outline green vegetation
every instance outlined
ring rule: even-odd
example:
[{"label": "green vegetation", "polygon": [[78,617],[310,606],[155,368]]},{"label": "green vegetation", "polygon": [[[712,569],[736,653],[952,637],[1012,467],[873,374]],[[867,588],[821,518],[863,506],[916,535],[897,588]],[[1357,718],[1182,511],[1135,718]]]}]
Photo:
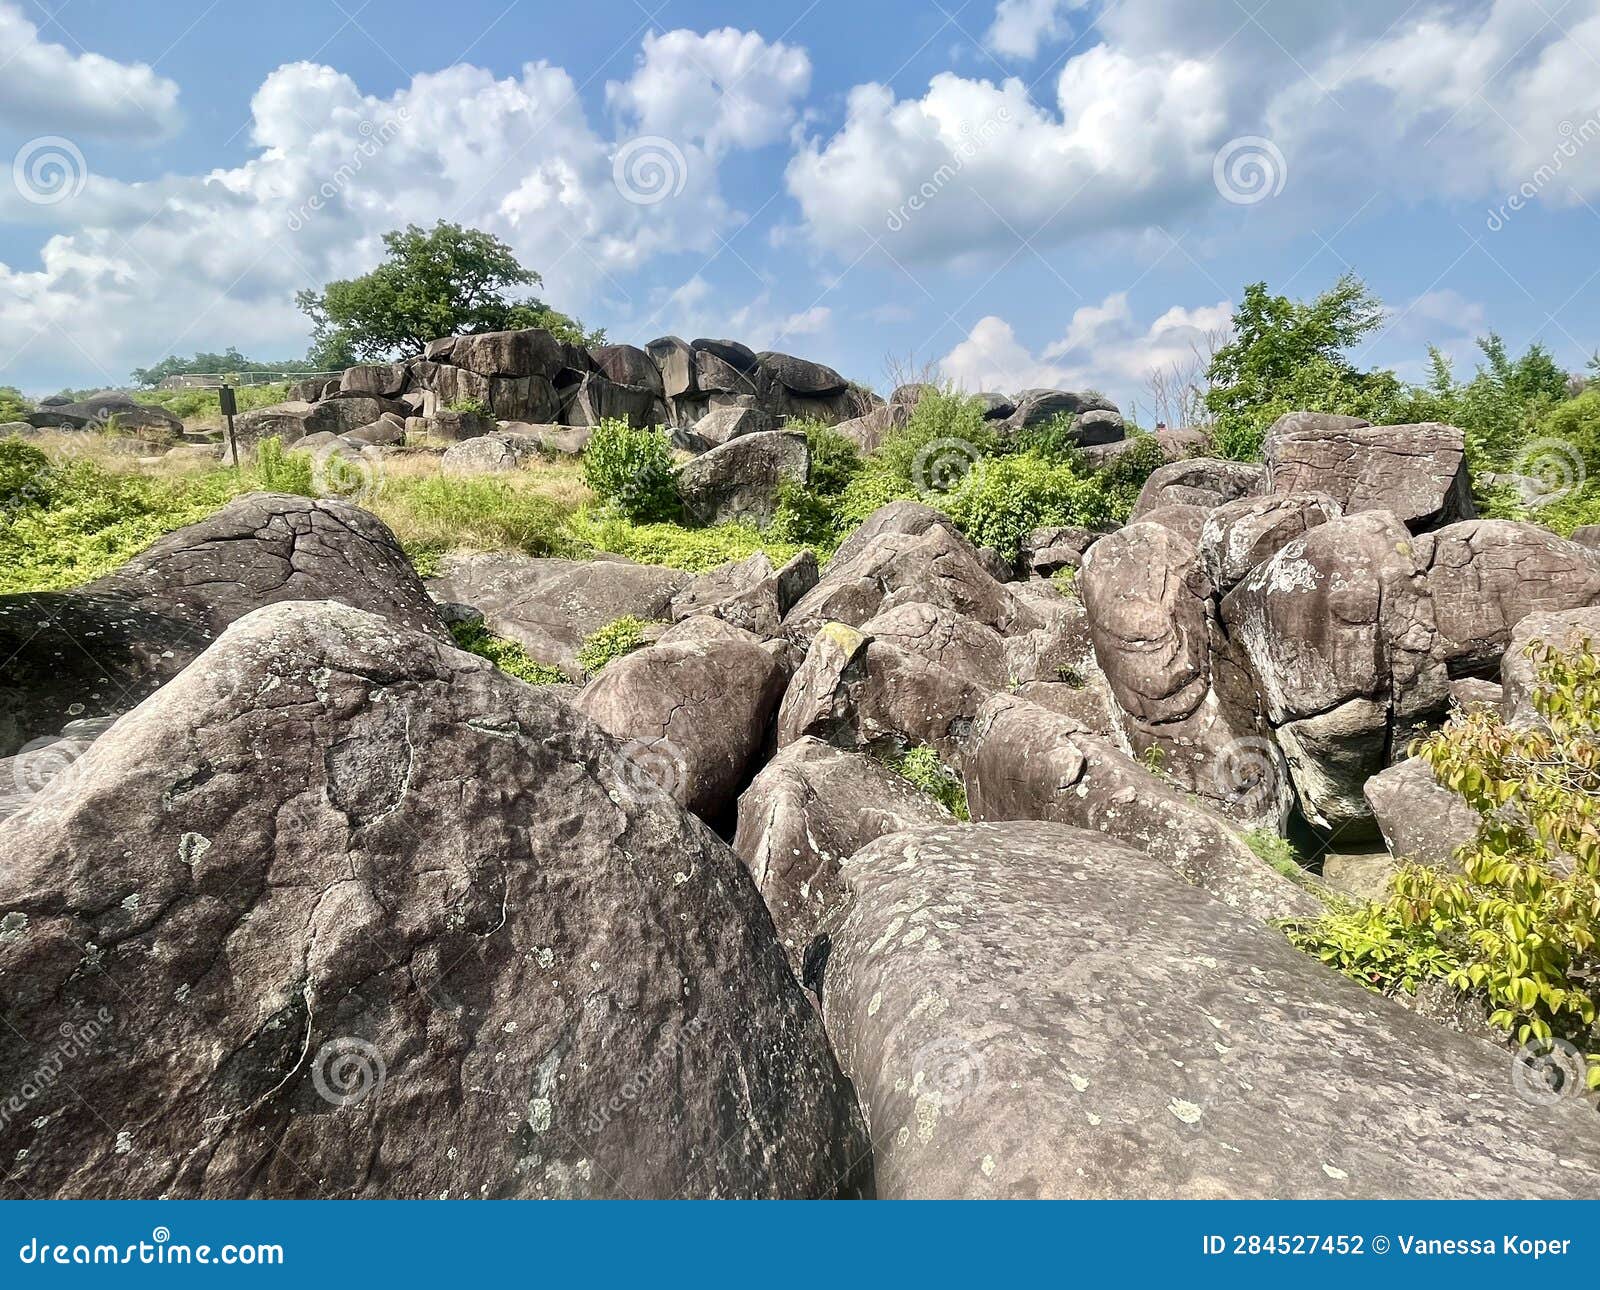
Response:
[{"label": "green vegetation", "polygon": [[1600,656],[1586,645],[1567,655],[1537,642],[1528,649],[1539,670],[1532,702],[1543,723],[1534,729],[1512,728],[1493,710],[1457,717],[1444,729],[1413,744],[1412,753],[1428,762],[1440,783],[1462,796],[1482,817],[1477,836],[1458,851],[1459,873],[1410,864],[1395,875],[1388,900],[1286,926],[1292,940],[1355,979],[1378,989],[1415,991],[1420,982],[1439,978],[1462,992],[1481,994],[1492,1009],[1489,1021],[1521,1043],[1557,1038],[1573,1042],[1589,1054],[1591,1086],[1600,1087],[1600,1036],[1595,1035],[1600,925]]},{"label": "green vegetation", "polygon": [[[141,390],[133,395],[137,402],[163,408],[184,421],[210,421],[220,424],[221,415],[218,392],[214,389]],[[288,385],[283,382],[239,387],[234,391],[237,410],[241,413],[283,402],[288,397]]]},{"label": "green vegetation", "polygon": [[1242,460],[1258,459],[1266,430],[1277,417],[1288,411],[1309,410],[1357,415],[1375,423],[1392,423],[1404,389],[1392,371],[1362,372],[1352,362],[1347,352],[1383,325],[1384,307],[1357,276],[1348,273],[1312,301],[1302,302],[1270,294],[1264,282],[1249,284],[1233,317],[1234,339],[1214,352],[1208,374],[1210,385],[1204,401],[1216,419],[1211,431],[1219,455]]},{"label": "green vegetation", "polygon": [[665,433],[660,428],[634,428],[621,420],[607,419],[594,428],[583,454],[584,481],[606,503],[627,520],[645,523],[679,518],[682,508],[671,449]]},{"label": "green vegetation", "polygon": [[932,748],[918,745],[886,759],[888,767],[912,785],[936,800],[959,820],[968,821],[970,816],[966,795],[961,779],[954,771],[944,765]]},{"label": "green vegetation", "polygon": [[776,565],[784,563],[799,552],[800,546],[776,540],[771,529],[764,534],[751,526],[728,524],[692,530],[672,523],[637,524],[612,514],[579,511],[567,524],[573,540],[586,549],[618,555],[640,563],[661,565],[698,573],[764,550]]},{"label": "green vegetation", "polygon": [[321,292],[300,291],[295,302],[313,322],[312,361],[317,368],[335,369],[361,360],[382,360],[403,352],[419,352],[432,339],[451,335],[533,327],[544,327],[563,339],[582,344],[603,344],[604,332],[586,333],[581,324],[534,298],[515,300],[508,293],[515,288],[540,286],[540,275],[519,263],[510,247],[490,234],[440,220],[430,231],[413,225],[384,235],[385,260],[362,277],[328,283]]},{"label": "green vegetation", "polygon": [[33,410],[33,404],[24,397],[17,388],[9,386],[0,386],[0,423],[18,420],[23,414]]},{"label": "green vegetation", "polygon": [[1305,882],[1306,868],[1301,864],[1295,846],[1285,838],[1270,830],[1259,828],[1246,831],[1240,836],[1253,853],[1283,876],[1297,883]]},{"label": "green vegetation", "polygon": [[142,387],[154,387],[167,377],[200,374],[233,374],[267,372],[287,374],[307,370],[306,360],[259,361],[247,358],[233,346],[221,353],[198,352],[189,358],[169,356],[148,368],[135,368],[131,375],[133,382]]},{"label": "green vegetation", "polygon": [[481,620],[452,624],[451,633],[460,648],[485,658],[506,673],[533,685],[563,684],[569,679],[560,669],[537,661],[519,643],[494,635]]},{"label": "green vegetation", "polygon": [[577,654],[577,662],[587,676],[595,676],[612,661],[644,645],[644,634],[649,624],[635,616],[629,615],[615,620],[587,636]]},{"label": "green vegetation", "polygon": [[202,520],[251,484],[220,470],[196,479],[160,479],[112,470],[89,458],[54,462],[46,453],[16,437],[0,440],[0,593],[67,589],[111,572],[168,531]]}]

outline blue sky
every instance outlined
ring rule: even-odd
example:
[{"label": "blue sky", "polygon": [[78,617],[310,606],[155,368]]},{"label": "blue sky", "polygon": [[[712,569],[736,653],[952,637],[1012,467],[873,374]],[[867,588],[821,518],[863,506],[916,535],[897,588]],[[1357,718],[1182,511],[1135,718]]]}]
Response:
[{"label": "blue sky", "polygon": [[972,388],[1091,385],[1146,406],[1145,374],[1213,344],[1247,281],[1309,296],[1353,266],[1394,311],[1364,357],[1419,378],[1429,340],[1471,366],[1473,336],[1495,327],[1517,349],[1538,338],[1576,370],[1600,342],[1600,0],[1349,0],[1336,6],[1274,0],[1010,0],[778,3],[455,3],[0,0],[0,159],[14,163],[0,190],[0,382],[32,391],[116,383],[167,353],[236,346],[261,358],[303,354],[308,337],[293,292],[372,267],[386,229],[448,217],[496,232],[546,277],[546,299],[635,344],[663,333],[728,336],[821,359],[882,389],[891,365],[933,366]]}]

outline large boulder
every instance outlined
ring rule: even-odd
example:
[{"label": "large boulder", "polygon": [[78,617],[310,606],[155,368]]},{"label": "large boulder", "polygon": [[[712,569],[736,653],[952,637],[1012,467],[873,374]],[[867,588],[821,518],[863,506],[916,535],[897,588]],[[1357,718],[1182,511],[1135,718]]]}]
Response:
[{"label": "large boulder", "polygon": [[179,672],[232,621],[261,606],[285,600],[328,599],[385,615],[397,623],[448,640],[445,626],[391,531],[373,515],[345,502],[274,494],[252,494],[236,499],[207,519],[167,535],[113,573],[70,592],[0,597],[0,655],[7,659],[0,682],[0,755],[8,755],[30,739],[56,734],[69,719],[121,713]]},{"label": "large boulder", "polygon": [[1130,524],[1156,508],[1175,504],[1201,507],[1207,511],[1241,498],[1258,496],[1265,491],[1266,477],[1262,467],[1254,464],[1211,458],[1188,458],[1158,468],[1148,477],[1130,514]]},{"label": "large boulder", "polygon": [[1590,1196],[1600,1187],[1600,1122],[1580,1099],[1542,1106],[1515,1096],[1507,1055],[1373,995],[1293,948],[1279,932],[1228,908],[1143,853],[1094,833],[1046,823],[928,827],[882,838],[846,862],[847,909],[832,922],[823,997],[827,1031],[873,1127],[877,1192],[883,1198],[1480,1198]]},{"label": "large boulder", "polygon": [[904,602],[884,609],[859,628],[866,636],[922,658],[944,672],[989,690],[1003,689],[1008,685],[1007,641],[994,628],[945,607],[921,602]]},{"label": "large boulder", "polygon": [[1045,820],[1095,830],[1144,851],[1232,907],[1262,921],[1322,913],[1320,900],[1258,859],[1225,818],[1135,762],[1108,740],[1076,720],[1016,694],[997,694],[980,709],[969,743],[964,779],[973,820]]},{"label": "large boulder", "polygon": [[774,351],[763,351],[756,356],[762,367],[779,383],[788,390],[803,396],[822,397],[840,393],[847,388],[848,383],[837,371],[824,365]]},{"label": "large boulder", "polygon": [[541,449],[540,440],[531,435],[515,433],[493,433],[453,443],[440,458],[440,474],[447,476],[465,476],[516,471],[539,457]]},{"label": "large boulder", "polygon": [[675,336],[665,336],[649,342],[643,347],[660,372],[665,398],[675,399],[698,392],[694,380],[693,351],[685,341]]},{"label": "large boulder", "polygon": [[1600,604],[1600,551],[1579,545],[1537,525],[1500,520],[1470,520],[1417,537],[1414,548],[1432,598],[1439,653],[1453,675],[1497,675],[1514,627],[1530,614],[1557,612]]},{"label": "large boulder", "polygon": [[1087,614],[1096,659],[1114,697],[1121,730],[1133,754],[1152,757],[1182,787],[1204,794],[1248,822],[1282,825],[1291,801],[1254,694],[1232,681],[1210,581],[1195,546],[1181,534],[1150,521],[1140,521],[1100,539],[1088,551],[1076,584]]},{"label": "large boulder", "polygon": [[[660,400],[650,387],[619,384],[598,373],[584,373],[578,382],[559,394],[560,421],[577,426],[595,426],[608,419],[622,420],[635,427],[644,427],[659,424],[665,419]],[[542,417],[529,416],[529,420],[556,420],[556,416]]]},{"label": "large boulder", "polygon": [[778,569],[764,552],[757,552],[744,560],[727,563],[694,578],[671,602],[671,616],[675,622],[698,615],[708,615],[728,622],[762,637],[776,636],[784,616],[818,580],[816,557],[807,549]]},{"label": "large boulder", "polygon": [[1013,432],[1041,424],[1061,415],[1073,417],[1092,411],[1117,411],[1114,405],[1098,394],[1035,388],[1019,392],[1013,400],[1014,408],[1003,424],[1006,429]]},{"label": "large boulder", "polygon": [[574,701],[574,706],[637,753],[639,764],[685,808],[708,820],[719,820],[750,776],[753,761],[765,742],[768,723],[783,693],[787,672],[773,652],[755,643],[728,638],[701,638],[651,645],[611,661]]},{"label": "large boulder", "polygon": [[665,398],[665,390],[660,369],[646,351],[635,346],[623,344],[599,346],[590,352],[597,368],[606,378],[617,384],[648,389],[657,398]]},{"label": "large boulder", "polygon": [[866,1143],[813,1008],[793,980],[752,882],[730,850],[632,769],[618,746],[570,707],[427,635],[336,604],[278,604],[241,620],[179,677],[99,739],[69,782],[54,782],[0,834],[0,963],[13,1042],[0,1048],[0,1083],[19,1089],[70,1022],[89,1050],[0,1131],[10,1181],[21,1194],[48,1197],[293,1197],[824,1196],[852,1190]]},{"label": "large boulder", "polygon": [[722,444],[747,434],[769,432],[776,429],[776,424],[769,414],[757,408],[729,407],[710,410],[693,425],[692,432],[703,444],[701,450]]},{"label": "large boulder", "polygon": [[[798,637],[807,636],[825,622],[834,621],[859,627],[884,609],[907,603],[926,603],[949,609],[1006,635],[1033,630],[1043,624],[1039,613],[1007,585],[997,582],[984,567],[972,545],[941,521],[915,532],[887,526],[862,543],[853,538],[837,552],[815,587],[792,608],[785,626]],[[893,522],[916,529],[927,517],[916,511],[902,510]]]},{"label": "large boulder", "polygon": [[862,847],[884,835],[919,825],[947,822],[952,818],[943,807],[867,754],[843,751],[809,735],[789,744],[759,772],[739,799],[737,831],[732,844],[761,892],[797,978],[805,979],[807,951],[841,895],[837,877],[841,864]]},{"label": "large boulder", "polygon": [[1442,714],[1448,701],[1448,675],[1438,656],[1433,603],[1413,539],[1395,515],[1381,511],[1368,511],[1316,526],[1257,567],[1222,600],[1222,614],[1230,640],[1247,665],[1290,768],[1302,810],[1321,829],[1345,828],[1352,839],[1375,832],[1362,788],[1427,721]]},{"label": "large boulder", "polygon": [[1263,446],[1271,493],[1322,492],[1331,495],[1348,515],[1373,510],[1392,512],[1415,533],[1475,516],[1461,430],[1437,422],[1402,426],[1273,428]]},{"label": "large boulder", "polygon": [[1372,776],[1364,786],[1364,793],[1388,849],[1394,857],[1446,869],[1456,868],[1455,851],[1476,837],[1483,820],[1464,798],[1438,782],[1430,765],[1420,758],[1409,758]]},{"label": "large boulder", "polygon": [[183,432],[183,421],[161,406],[140,403],[124,391],[109,390],[90,395],[80,400],[55,403],[23,416],[23,420],[37,426],[84,428],[94,425],[112,426],[121,431],[154,432],[160,435],[177,435]]},{"label": "large boulder", "polygon": [[1325,493],[1304,493],[1242,498],[1218,506],[1207,514],[1199,541],[1201,557],[1216,595],[1224,595],[1253,570],[1287,544],[1315,527],[1343,515],[1339,504]]},{"label": "large boulder", "polygon": [[673,599],[690,582],[690,575],[677,570],[614,559],[583,561],[533,557],[516,552],[456,553],[444,557],[439,576],[427,584],[437,600],[469,604],[483,613],[486,624],[494,633],[517,642],[537,661],[561,668],[576,679],[583,677],[576,656],[586,637],[621,617],[632,616],[648,621],[666,618]]},{"label": "large boulder", "polygon": [[408,379],[408,369],[404,363],[358,365],[345,369],[338,384],[338,389],[344,393],[377,397],[396,398],[405,391]]},{"label": "large boulder", "polygon": [[808,735],[843,748],[893,752],[911,746],[930,746],[946,765],[960,769],[973,720],[991,690],[922,656],[841,623],[827,623],[816,635],[785,693],[778,714],[777,737],[780,748]]},{"label": "large boulder", "polygon": [[804,487],[809,477],[810,455],[803,434],[776,431],[741,435],[684,464],[678,473],[679,488],[687,513],[699,522],[710,524],[737,522],[765,526],[776,511],[782,486],[786,483]]},{"label": "large boulder", "polygon": [[457,368],[465,369],[484,377],[522,378],[536,376],[553,382],[567,364],[567,350],[559,339],[545,329],[529,328],[516,330],[473,334],[453,338],[446,361]]}]

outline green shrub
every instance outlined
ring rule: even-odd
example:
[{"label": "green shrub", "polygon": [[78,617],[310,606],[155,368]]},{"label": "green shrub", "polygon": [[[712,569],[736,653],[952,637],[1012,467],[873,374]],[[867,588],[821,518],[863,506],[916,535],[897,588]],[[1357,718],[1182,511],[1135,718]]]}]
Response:
[{"label": "green shrub", "polygon": [[46,454],[16,435],[0,440],[0,510],[10,511],[23,506],[44,504],[48,501],[53,468]]},{"label": "green shrub", "polygon": [[947,492],[974,461],[997,451],[1000,446],[996,433],[983,418],[983,405],[975,398],[950,391],[927,390],[910,414],[906,425],[886,436],[875,455],[875,467],[901,486],[924,492]]},{"label": "green shrub", "polygon": [[928,500],[907,480],[901,479],[875,458],[868,458],[859,474],[854,477],[832,505],[838,526],[846,532],[857,526],[880,507],[901,500]]},{"label": "green shrub", "polygon": [[488,417],[490,413],[488,407],[480,400],[469,398],[459,398],[444,405],[444,410],[456,413],[475,415],[481,417]]},{"label": "green shrub", "polygon": [[970,817],[966,794],[960,777],[942,763],[933,749],[925,746],[911,748],[889,759],[887,763],[893,771],[915,787],[932,797],[961,821],[968,821]]},{"label": "green shrub", "polygon": [[578,664],[588,676],[594,676],[612,661],[644,645],[644,633],[648,624],[635,616],[629,615],[615,620],[586,637],[577,655]]},{"label": "green shrub", "polygon": [[980,460],[945,500],[944,508],[971,541],[980,546],[992,546],[1004,556],[1016,557],[1021,539],[1037,527],[1056,525],[1097,526],[1113,519],[1111,500],[1098,481],[1078,476],[1070,465],[1050,461],[1031,452]]},{"label": "green shrub", "polygon": [[535,660],[521,644],[495,635],[480,621],[451,624],[451,633],[460,648],[489,660],[506,673],[533,685],[542,685],[564,683],[569,679],[560,669]]},{"label": "green shrub", "polygon": [[1298,883],[1305,881],[1306,868],[1301,864],[1295,846],[1285,838],[1270,830],[1257,828],[1242,833],[1242,839],[1254,854],[1282,875]]},{"label": "green shrub", "polygon": [[33,410],[33,404],[24,397],[17,388],[9,386],[0,386],[0,422],[8,422],[18,420],[26,413]]},{"label": "green shrub", "polygon": [[256,474],[263,491],[301,495],[309,497],[317,495],[313,484],[313,462],[310,454],[302,451],[286,451],[279,436],[271,436],[262,440],[257,447]]},{"label": "green shrub", "polygon": [[583,455],[584,482],[603,500],[628,519],[639,522],[676,519],[682,512],[670,444],[661,429],[636,429],[619,420],[607,419],[594,428]]},{"label": "green shrub", "polygon": [[815,421],[803,421],[789,424],[788,429],[804,432],[810,456],[809,488],[819,497],[830,498],[840,495],[862,469],[862,460],[854,443],[832,427]]},{"label": "green shrub", "polygon": [[1443,979],[1461,992],[1482,992],[1493,1009],[1489,1021],[1523,1043],[1564,1038],[1589,1052],[1591,1086],[1600,1088],[1600,1056],[1595,1030],[1600,928],[1600,656],[1587,646],[1565,655],[1537,642],[1528,648],[1539,670],[1531,701],[1544,723],[1533,728],[1512,728],[1493,710],[1457,716],[1442,730],[1412,744],[1412,753],[1430,764],[1440,784],[1463,797],[1482,817],[1478,834],[1457,852],[1459,873],[1409,864],[1394,877],[1387,901],[1286,928],[1294,942],[1367,985],[1414,990],[1422,980]]},{"label": "green shrub", "polygon": [[833,549],[839,543],[838,518],[828,500],[790,481],[785,481],[780,486],[779,503],[766,530],[767,535],[775,541],[827,550]]},{"label": "green shrub", "polygon": [[1131,438],[1129,448],[1113,459],[1093,476],[1093,481],[1106,496],[1110,518],[1118,524],[1125,523],[1146,481],[1153,472],[1167,463],[1160,444],[1153,435],[1138,433]]}]

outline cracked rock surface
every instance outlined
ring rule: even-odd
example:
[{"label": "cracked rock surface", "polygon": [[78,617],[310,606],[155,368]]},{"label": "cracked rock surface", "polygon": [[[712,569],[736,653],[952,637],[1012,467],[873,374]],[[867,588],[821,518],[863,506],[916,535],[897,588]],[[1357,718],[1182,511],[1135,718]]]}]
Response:
[{"label": "cracked rock surface", "polygon": [[19,1089],[69,1025],[94,1028],[68,1074],[0,1128],[10,1196],[273,1197],[827,1196],[868,1186],[858,1117],[812,1007],[793,978],[753,883],[733,853],[654,785],[628,774],[618,745],[569,706],[424,633],[336,603],[286,602],[237,621],[197,661],[93,744],[70,778],[54,780],[0,834],[0,988],[14,1040],[0,1047],[0,1087]]}]

